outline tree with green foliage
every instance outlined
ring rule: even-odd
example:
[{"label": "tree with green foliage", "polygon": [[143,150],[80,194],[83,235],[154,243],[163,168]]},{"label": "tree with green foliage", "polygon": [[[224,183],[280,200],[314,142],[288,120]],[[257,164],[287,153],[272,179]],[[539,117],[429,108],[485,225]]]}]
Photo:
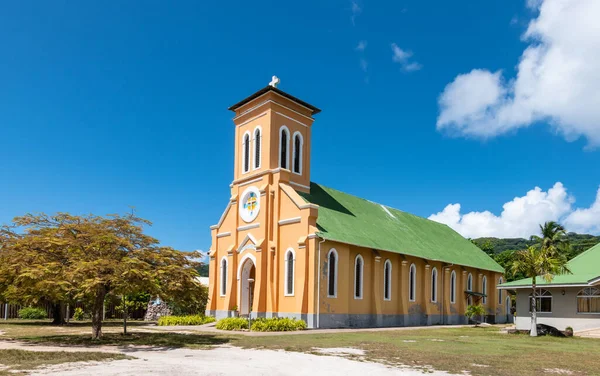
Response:
[{"label": "tree with green foliage", "polygon": [[532,290],[533,290],[531,302],[531,327],[530,336],[537,336],[537,318],[536,307],[537,303],[536,294],[536,287],[537,277],[540,276],[548,283],[552,281],[555,275],[571,273],[567,266],[567,258],[559,253],[552,252],[543,247],[530,246],[527,250],[518,251],[516,254],[511,266],[511,271],[514,276],[518,273],[523,275],[527,278],[532,278]]},{"label": "tree with green foliage", "polygon": [[186,304],[205,298],[204,288],[196,280],[198,263],[193,261],[201,255],[197,252],[187,253],[160,245],[158,240],[144,233],[144,226],[152,224],[146,220],[132,214],[101,216],[90,215],[77,216],[66,213],[53,215],[39,214],[16,217],[11,226],[5,226],[0,233],[0,295],[9,301],[34,303],[43,295],[53,301],[73,300],[83,302],[91,307],[92,319],[92,339],[99,339],[102,333],[103,307],[107,296],[126,296],[132,294],[147,293],[175,303]]},{"label": "tree with green foliage", "polygon": [[543,248],[547,253],[555,255],[556,254],[561,254],[566,255],[569,249],[569,242],[565,228],[556,222],[552,221],[549,221],[540,226],[541,237],[533,235],[530,240],[536,243],[537,246]]},{"label": "tree with green foliage", "polygon": [[475,322],[475,326],[478,327],[481,322],[481,320],[476,320],[476,318],[480,318],[484,316],[486,313],[485,309],[482,304],[477,304],[475,305],[469,305],[466,310],[465,315],[468,319]]}]

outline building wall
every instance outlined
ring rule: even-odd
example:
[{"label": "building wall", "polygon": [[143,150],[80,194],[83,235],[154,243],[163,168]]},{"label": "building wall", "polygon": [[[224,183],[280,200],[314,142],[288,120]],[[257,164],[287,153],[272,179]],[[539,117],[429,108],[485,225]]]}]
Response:
[{"label": "building wall", "polygon": [[[333,242],[325,242],[321,247],[320,290],[318,308],[319,324],[322,328],[333,327],[404,326],[427,325],[460,324],[467,323],[464,314],[467,304],[465,292],[467,284],[466,280],[469,273],[473,275],[473,291],[481,292],[483,276],[487,278],[489,295],[484,306],[488,313],[488,322],[506,322],[507,316],[497,312],[505,312],[505,293],[501,292],[502,304],[498,304],[496,285],[501,274],[458,266],[449,266],[419,258],[388,252],[377,252],[369,249]],[[328,254],[331,249],[335,249],[338,255],[338,266],[337,295],[333,297],[328,296]],[[362,299],[354,297],[355,261],[358,254],[364,259],[363,294]],[[391,260],[392,266],[391,300],[384,300],[384,267],[386,260]],[[416,268],[416,290],[415,301],[409,301],[409,274],[412,263]],[[437,284],[437,299],[433,303],[431,294],[432,286],[431,274],[435,267],[438,273]],[[450,303],[450,280],[452,271],[456,272],[456,298],[454,303]]]},{"label": "building wall", "polygon": [[[569,287],[565,288],[548,288],[547,290],[552,293],[552,313],[537,312],[537,322],[555,327],[559,330],[565,330],[566,327],[570,326],[576,331],[600,328],[600,314],[595,314],[577,313],[577,294],[583,288],[579,287]],[[529,310],[529,296],[531,293],[531,289],[519,289],[517,291],[516,310],[516,325],[518,330],[530,330],[531,326],[531,318]]]}]

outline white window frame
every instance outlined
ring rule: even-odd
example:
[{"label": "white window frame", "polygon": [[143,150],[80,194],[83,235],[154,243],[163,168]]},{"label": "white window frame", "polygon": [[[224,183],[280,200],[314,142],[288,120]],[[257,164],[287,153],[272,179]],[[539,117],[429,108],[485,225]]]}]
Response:
[{"label": "white window frame", "polygon": [[450,283],[450,302],[451,304],[455,304],[456,302],[456,273],[454,270],[451,272]]},{"label": "white window frame", "polygon": [[[254,130],[253,132],[254,138],[252,158],[252,163],[254,171],[255,170],[260,168],[262,164],[262,155],[263,151],[262,138],[263,134],[261,126],[257,126]],[[256,152],[257,146],[258,144],[259,150],[258,161],[258,165],[256,165]],[[259,137],[257,137],[257,132],[259,132]]]},{"label": "white window frame", "polygon": [[[338,270],[338,266],[339,254],[335,248],[331,248],[327,255],[327,296],[330,298],[337,298],[337,290]],[[333,253],[335,256],[334,274],[333,284],[333,288],[334,294],[332,295],[329,294],[331,281],[330,274],[330,255]]]},{"label": "white window frame", "polygon": [[482,292],[484,296],[482,298],[482,304],[487,304],[487,280],[486,276],[483,276],[482,281]]},{"label": "white window frame", "polygon": [[[536,313],[538,313],[551,314],[553,309],[553,294],[548,290],[541,288],[539,288],[539,295],[536,291],[536,299],[540,299],[539,306],[536,301]],[[540,310],[542,306],[541,301],[541,299],[549,299],[550,301],[550,311],[542,311]],[[529,312],[531,312],[531,304],[532,294],[528,294],[528,302]],[[548,293],[548,295],[543,295],[544,291]]]},{"label": "white window frame", "polygon": [[[284,279],[285,277],[284,284],[284,296],[294,296],[295,290],[295,273],[296,255],[294,249],[288,248],[284,256]],[[291,289],[291,293],[289,293],[289,287],[288,283],[289,279],[288,257],[289,254],[292,254],[292,272],[293,276]]]},{"label": "white window frame", "polygon": [[[392,262],[388,259],[387,259],[384,264],[384,274],[383,272],[384,280],[383,292],[384,300],[387,301],[391,301],[392,293]],[[389,267],[389,272],[386,280],[385,270],[386,272],[386,267]],[[387,282],[388,290],[388,297],[386,297],[386,290],[385,288]]]},{"label": "white window frame", "polygon": [[[410,265],[409,272],[409,287],[409,301],[411,302],[415,302],[416,300],[416,282],[417,276],[416,278],[417,271],[416,266],[414,263]],[[411,297],[412,294],[412,299]]]},{"label": "white window frame", "polygon": [[[497,289],[498,295],[498,305],[502,305],[502,290]],[[499,285],[503,283],[503,278],[501,277],[499,277],[498,284]]]},{"label": "white window frame", "polygon": [[[472,292],[473,290],[473,278],[472,273],[469,273],[467,277],[467,291]],[[470,294],[467,299],[467,305],[472,305],[473,301],[472,297]]]},{"label": "white window frame", "polygon": [[[220,265],[220,296],[222,297],[226,296],[227,290],[227,282],[229,269],[228,266],[228,261],[226,256],[225,256],[221,258]],[[225,269],[225,271],[222,270]]]},{"label": "white window frame", "polygon": [[430,298],[431,302],[436,303],[437,303],[438,287],[438,272],[436,267],[432,267],[431,278],[431,285]]},{"label": "white window frame", "polygon": [[600,295],[593,294],[591,295],[579,295],[586,290],[590,289],[590,292],[593,292],[595,290],[600,291],[600,288],[595,287],[591,286],[592,287],[587,287],[580,290],[577,295],[576,298],[577,314],[584,315],[600,315],[600,312],[583,312],[579,311],[579,298],[587,298],[600,299]]},{"label": "white window frame", "polygon": [[[293,145],[293,150],[291,164],[291,169],[290,169],[294,174],[298,175],[302,175],[303,167],[303,138],[302,134],[298,131],[296,131],[293,135],[291,141]],[[297,173],[295,170],[295,165],[296,153],[299,153],[299,170]],[[300,151],[296,150],[296,144],[295,140],[297,135],[300,139]]]},{"label": "white window frame", "polygon": [[[250,133],[251,132],[247,131],[243,134],[242,139],[242,164],[241,169],[243,174],[245,174],[249,172],[251,168],[251,165],[250,160],[246,161],[246,155],[248,155],[248,158],[252,158],[251,146],[251,142],[252,138]],[[246,150],[246,145],[245,140],[247,136],[248,138],[247,153]],[[247,161],[248,167],[247,171],[245,168],[246,164],[246,163]]]},{"label": "white window frame", "polygon": [[[363,257],[359,254],[355,257],[354,270],[354,278],[353,291],[354,299],[357,300],[362,300],[363,298],[364,275],[364,261]],[[357,264],[360,259],[360,278],[359,283],[360,281],[359,288],[359,295],[356,294],[357,282]]]},{"label": "white window frame", "polygon": [[290,159],[290,146],[289,148],[290,142],[290,132],[286,125],[284,125],[280,127],[279,136],[279,146],[278,151],[279,149],[278,158],[279,162],[278,166],[283,169],[282,164],[281,154],[282,152],[282,136],[283,132],[285,132],[287,137],[286,157],[286,165],[285,169],[291,170],[289,161]]}]

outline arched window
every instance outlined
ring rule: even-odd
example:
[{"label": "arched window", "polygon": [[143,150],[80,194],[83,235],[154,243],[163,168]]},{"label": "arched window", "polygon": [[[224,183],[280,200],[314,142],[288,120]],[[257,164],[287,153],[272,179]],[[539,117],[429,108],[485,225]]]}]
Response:
[{"label": "arched window", "polygon": [[386,260],[384,264],[384,300],[391,300],[391,295],[392,275],[392,264],[390,260]]},{"label": "arched window", "polygon": [[285,255],[285,296],[294,296],[294,274],[295,254],[294,250],[289,248]]},{"label": "arched window", "polygon": [[482,299],[482,303],[485,304],[487,303],[487,280],[486,276],[483,276],[482,281],[482,292],[484,295]]},{"label": "arched window", "polygon": [[302,174],[302,160],[303,144],[303,140],[302,136],[299,131],[294,133],[293,142],[293,172],[297,174]]},{"label": "arched window", "polygon": [[[498,295],[498,305],[502,305],[502,290],[497,289]],[[503,280],[501,276],[498,281],[498,285],[502,284],[503,282]]]},{"label": "arched window", "polygon": [[250,133],[246,132],[243,137],[243,148],[242,165],[243,173],[247,173],[249,171],[250,161]]},{"label": "arched window", "polygon": [[262,135],[261,128],[257,127],[254,132],[254,169],[256,169],[260,168],[261,164],[261,147]]},{"label": "arched window", "polygon": [[221,261],[221,269],[220,267],[221,277],[220,294],[221,296],[225,296],[227,291],[227,258],[223,257]]},{"label": "arched window", "polygon": [[455,303],[456,299],[456,275],[455,271],[452,271],[451,273],[450,284],[450,301],[453,305]]},{"label": "arched window", "polygon": [[337,295],[337,270],[338,258],[337,251],[332,248],[329,252],[327,257],[328,261],[327,275],[328,285],[328,297],[333,297],[334,299]]},{"label": "arched window", "polygon": [[[467,283],[467,291],[472,292],[473,290],[473,281],[472,274],[470,273],[468,274]],[[469,295],[467,299],[467,303],[468,305],[472,305],[473,304],[473,300],[471,295]]]},{"label": "arched window", "polygon": [[588,287],[583,289],[578,293],[577,298],[577,313],[600,313],[600,289],[592,287]]},{"label": "arched window", "polygon": [[357,255],[355,259],[355,267],[354,290],[354,299],[363,299],[363,277],[364,261],[361,255]]},{"label": "arched window", "polygon": [[280,144],[279,167],[286,169],[289,169],[288,165],[289,153],[288,154],[289,146],[289,131],[287,127],[283,126],[280,129]]},{"label": "arched window", "polygon": [[409,274],[409,301],[415,301],[416,299],[416,268],[415,264],[411,264]]},{"label": "arched window", "polygon": [[[535,292],[536,312],[543,312],[552,313],[552,294],[548,290],[540,289]],[[530,293],[529,298],[529,305],[530,313],[532,310],[532,296]]]},{"label": "arched window", "polygon": [[438,273],[436,268],[435,267],[432,269],[431,278],[431,302],[437,302],[437,281]]}]

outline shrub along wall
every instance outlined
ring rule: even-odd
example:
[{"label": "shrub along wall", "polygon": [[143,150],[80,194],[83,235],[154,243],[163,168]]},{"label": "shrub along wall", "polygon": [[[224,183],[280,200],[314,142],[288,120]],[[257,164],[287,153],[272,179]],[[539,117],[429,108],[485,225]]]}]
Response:
[{"label": "shrub along wall", "polygon": [[158,325],[161,326],[189,325],[201,325],[213,322],[215,321],[215,318],[210,316],[196,315],[191,315],[187,316],[163,316],[158,319]]},{"label": "shrub along wall", "polygon": [[[261,332],[293,331],[308,329],[305,321],[287,318],[259,318],[251,321],[251,330]],[[216,324],[216,328],[222,330],[248,330],[248,320],[245,318],[226,318],[221,320]]]}]

